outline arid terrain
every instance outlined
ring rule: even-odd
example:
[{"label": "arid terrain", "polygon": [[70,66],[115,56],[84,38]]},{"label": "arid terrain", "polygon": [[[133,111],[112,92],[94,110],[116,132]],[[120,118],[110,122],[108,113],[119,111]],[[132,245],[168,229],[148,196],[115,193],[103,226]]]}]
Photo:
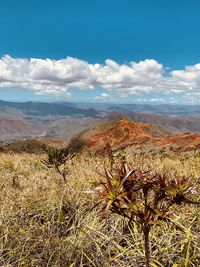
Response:
[{"label": "arid terrain", "polygon": [[[176,200],[175,205],[166,214],[166,218],[161,216],[166,212],[162,208],[159,215],[154,215],[156,221],[148,222],[153,225],[149,236],[150,256],[151,267],[196,267],[200,265],[199,204],[200,136],[197,132],[182,132],[180,125],[183,118],[165,117],[157,115],[112,112],[108,114],[102,111],[97,115],[52,115],[26,117],[25,112],[20,111],[16,118],[10,114],[2,114],[0,128],[0,133],[7,143],[0,146],[0,172],[1,176],[0,197],[0,266],[11,267],[34,267],[39,266],[72,267],[85,266],[108,267],[112,266],[121,267],[143,267],[145,263],[145,251],[142,226],[110,210],[105,215],[98,206],[99,200],[96,190],[102,185],[107,191],[106,181],[112,190],[106,198],[110,202],[118,191],[114,191],[117,179],[116,172],[122,164],[136,170],[141,170],[148,175],[149,171],[159,179],[165,175],[174,179],[173,188],[168,188],[169,194],[165,201]],[[195,198],[194,205],[180,198],[181,194],[190,195]],[[138,209],[142,207],[136,199],[131,209]],[[190,122],[189,116],[185,123],[189,128]],[[150,190],[155,190],[153,185],[150,180]],[[187,182],[192,184],[191,188],[187,190]],[[68,158],[64,153],[74,153]],[[185,181],[184,187],[181,186],[180,180]],[[108,177],[114,178],[110,185]],[[103,193],[99,193],[101,201]]]},{"label": "arid terrain", "polygon": [[[187,106],[176,107],[178,106],[163,106],[163,107],[156,105],[128,105],[126,110],[123,105],[115,106],[93,104],[80,104],[60,102],[56,103],[30,102],[12,102],[0,101],[0,143],[10,142],[15,140],[46,137],[48,138],[59,139],[64,142],[68,141],[73,135],[78,133],[83,130],[87,129],[100,122],[100,123],[123,119],[125,118],[131,121],[151,124],[162,128],[166,133],[173,134],[182,134],[188,132],[200,133],[200,110],[197,105],[192,108]],[[162,114],[162,110],[166,110],[169,111]]]},{"label": "arid terrain", "polygon": [[82,151],[86,150],[91,151],[101,151],[105,148],[105,144],[109,144],[114,150],[123,149],[141,149],[146,152],[154,150],[164,149],[168,150],[179,151],[194,151],[200,149],[200,135],[194,133],[188,132],[183,134],[175,135],[170,134],[160,127],[150,124],[141,123],[130,121],[126,119],[122,119],[120,120],[108,121],[103,123],[99,123],[92,127],[74,136],[69,143],[70,147],[77,151]]}]

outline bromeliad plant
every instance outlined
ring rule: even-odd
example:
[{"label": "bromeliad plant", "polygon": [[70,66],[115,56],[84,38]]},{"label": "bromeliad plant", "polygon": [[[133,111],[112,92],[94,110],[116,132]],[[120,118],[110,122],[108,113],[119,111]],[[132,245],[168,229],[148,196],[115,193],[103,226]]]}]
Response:
[{"label": "bromeliad plant", "polygon": [[99,200],[96,206],[101,206],[101,209],[107,216],[109,212],[120,215],[128,219],[130,224],[136,223],[139,227],[144,237],[144,244],[146,267],[150,267],[150,246],[149,235],[151,230],[154,225],[160,226],[162,222],[173,223],[171,217],[173,213],[172,208],[174,205],[199,204],[197,197],[198,180],[195,181],[193,178],[181,177],[176,175],[155,173],[151,170],[147,170],[145,171],[139,168],[130,168],[126,162],[122,161],[121,165],[114,168],[112,165],[112,170],[107,170],[105,167],[105,172],[98,188],[97,192]]},{"label": "bromeliad plant", "polygon": [[65,184],[67,181],[67,179],[66,178],[69,172],[68,171],[65,166],[66,162],[70,160],[75,157],[75,155],[71,150],[67,149],[62,149],[48,148],[47,150],[46,148],[47,158],[41,162],[49,168],[53,168],[63,177]]}]

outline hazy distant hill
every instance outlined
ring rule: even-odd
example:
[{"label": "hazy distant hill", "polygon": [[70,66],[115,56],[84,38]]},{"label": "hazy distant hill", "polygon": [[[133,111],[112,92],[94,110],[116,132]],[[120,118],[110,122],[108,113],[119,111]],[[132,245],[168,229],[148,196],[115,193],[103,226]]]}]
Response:
[{"label": "hazy distant hill", "polygon": [[84,116],[97,117],[102,116],[102,112],[107,113],[115,111],[117,112],[134,113],[140,113],[161,115],[170,116],[196,116],[200,115],[200,105],[181,105],[159,104],[155,105],[151,104],[119,104],[97,103],[72,103],[63,101],[50,103],[42,102],[12,102],[4,101],[0,100],[0,111],[11,108],[29,115],[43,116],[48,115],[75,115],[80,114]]},{"label": "hazy distant hill", "polygon": [[94,108],[97,110],[103,110],[107,112],[113,112],[111,111],[122,112],[137,113],[154,114],[168,116],[196,116],[200,115],[200,105],[172,104],[119,104],[99,103],[80,103],[75,105],[80,108]]},{"label": "hazy distant hill", "polygon": [[42,134],[44,130],[43,127],[42,127],[38,125],[36,126],[26,121],[17,119],[13,119],[5,117],[0,116],[0,138],[1,142],[5,142],[10,140],[21,139],[29,137],[34,137]]},{"label": "hazy distant hill", "polygon": [[74,134],[88,127],[93,123],[97,121],[102,116],[101,112],[96,110],[92,108],[82,108],[76,107],[76,104],[69,103],[65,102],[51,103],[39,102],[12,102],[4,101],[0,100],[0,143],[10,141],[27,138],[31,138],[41,136],[57,137],[62,138],[66,138],[70,137]]},{"label": "hazy distant hill", "polygon": [[200,115],[200,105],[186,105],[158,104],[150,105],[152,104],[121,104],[117,105],[109,105],[105,108],[109,111],[128,112],[140,113],[161,115],[170,116],[196,116]]},{"label": "hazy distant hill", "polygon": [[55,103],[35,102],[16,102],[0,101],[0,108],[3,107],[9,107],[24,112],[24,114],[29,115],[39,116],[54,115],[62,115],[60,116],[69,115],[77,115],[77,114],[85,116],[96,117],[98,116],[99,112],[93,108],[83,109],[75,107],[75,105],[64,103]]}]

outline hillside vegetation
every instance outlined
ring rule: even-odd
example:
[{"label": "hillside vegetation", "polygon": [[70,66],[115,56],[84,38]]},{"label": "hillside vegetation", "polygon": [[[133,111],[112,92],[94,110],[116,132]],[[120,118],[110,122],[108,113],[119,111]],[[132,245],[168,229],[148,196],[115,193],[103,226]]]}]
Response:
[{"label": "hillside vegetation", "polygon": [[24,152],[34,154],[32,153],[38,154],[45,153],[47,147],[49,147],[48,143],[41,142],[37,140],[33,139],[31,140],[18,141],[11,143],[10,143],[3,145],[0,146],[0,152],[9,153],[18,153],[20,154]]},{"label": "hillside vegetation", "polygon": [[[99,182],[104,169],[109,163],[106,157],[89,154],[78,155],[66,163],[68,170],[67,183],[63,182],[62,177],[52,168],[48,168],[41,162],[46,158],[46,154],[8,153],[1,153],[0,162],[0,174],[1,178],[0,191],[0,266],[10,267],[21,266],[49,266],[68,267],[89,266],[107,267],[111,266],[120,267],[144,267],[144,255],[143,240],[140,230],[136,224],[130,226],[127,220],[122,217],[112,214],[106,219],[97,208],[93,208],[97,202],[96,195],[90,193]],[[200,228],[199,207],[187,205],[181,205],[173,209],[172,218],[175,224],[165,224],[161,227],[153,225],[153,230],[150,234],[151,246],[151,266],[176,267],[196,267],[200,265]],[[180,153],[166,153],[162,151],[145,154],[131,150],[128,161],[131,166],[141,166],[145,168],[150,168],[161,173],[174,173],[197,179],[200,173],[200,155],[194,152]]]}]

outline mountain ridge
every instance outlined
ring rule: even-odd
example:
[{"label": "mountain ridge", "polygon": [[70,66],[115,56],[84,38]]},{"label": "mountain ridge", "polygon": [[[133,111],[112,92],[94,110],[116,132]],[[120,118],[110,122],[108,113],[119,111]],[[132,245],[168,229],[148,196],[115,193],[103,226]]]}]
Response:
[{"label": "mountain ridge", "polygon": [[[0,100],[0,114],[1,118],[0,133],[0,142],[4,142],[37,137],[44,137],[57,140],[64,143],[76,134],[99,123],[108,122],[108,126],[112,121],[125,118],[131,121],[142,123],[148,123],[162,128],[166,133],[179,135],[188,132],[200,133],[200,115],[190,116],[162,116],[158,114],[161,109],[160,105],[156,106],[150,105],[121,105],[120,107],[124,109],[126,107],[126,111],[131,109],[138,112],[151,110],[151,113],[121,112],[111,110],[119,107],[115,105],[108,111],[110,105],[80,104],[60,101],[60,102],[51,103],[43,102],[12,102]],[[185,111],[190,110],[189,106],[185,107],[179,106],[178,107],[172,106],[172,115],[174,110]],[[169,111],[170,107],[164,104],[163,109]],[[194,106],[193,109],[197,111],[200,106]],[[192,110],[188,113],[188,114],[192,114]]]},{"label": "mountain ridge", "polygon": [[109,144],[113,150],[123,149],[130,148],[143,148],[148,150],[166,148],[176,151],[182,151],[182,152],[196,149],[200,143],[200,135],[190,132],[178,135],[171,135],[163,130],[162,128],[154,125],[143,123],[133,122],[123,118],[124,119],[112,121],[100,123],[95,126],[83,131],[76,135],[69,141],[68,146],[72,149],[79,152],[85,151],[102,152],[107,144]]}]

